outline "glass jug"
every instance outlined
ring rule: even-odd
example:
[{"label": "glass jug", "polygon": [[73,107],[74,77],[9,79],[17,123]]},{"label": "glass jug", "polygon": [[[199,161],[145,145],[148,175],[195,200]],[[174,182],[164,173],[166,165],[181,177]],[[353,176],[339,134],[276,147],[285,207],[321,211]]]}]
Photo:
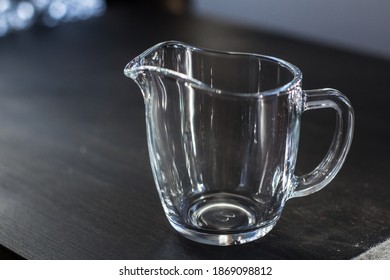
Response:
[{"label": "glass jug", "polygon": [[[347,98],[336,89],[301,90],[302,74],[296,66],[277,58],[261,55],[213,51],[198,48],[172,41],[161,43],[149,49],[131,61],[124,70],[125,74],[137,83],[144,97],[148,145],[151,165],[158,192],[168,220],[177,231],[189,239],[206,244],[219,245],[240,244],[260,238],[272,229],[279,219],[286,201],[290,198],[307,195],[321,189],[333,179],[343,164],[352,141],[354,121],[353,109]],[[321,163],[311,172],[302,176],[294,175],[298,146],[301,114],[308,109],[334,108],[337,114],[335,134],[329,150]]]}]

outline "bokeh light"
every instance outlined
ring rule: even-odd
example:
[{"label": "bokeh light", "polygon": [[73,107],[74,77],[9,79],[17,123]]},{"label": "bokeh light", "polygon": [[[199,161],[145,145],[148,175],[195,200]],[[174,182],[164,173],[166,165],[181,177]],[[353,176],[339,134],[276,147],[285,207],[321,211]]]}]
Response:
[{"label": "bokeh light", "polygon": [[37,22],[40,22],[47,26],[53,27],[62,22],[68,22],[82,20],[101,15],[106,11],[106,2],[103,0],[83,0],[79,1],[75,0],[6,0],[0,0],[0,36],[3,36],[13,31],[22,30],[28,28]]}]

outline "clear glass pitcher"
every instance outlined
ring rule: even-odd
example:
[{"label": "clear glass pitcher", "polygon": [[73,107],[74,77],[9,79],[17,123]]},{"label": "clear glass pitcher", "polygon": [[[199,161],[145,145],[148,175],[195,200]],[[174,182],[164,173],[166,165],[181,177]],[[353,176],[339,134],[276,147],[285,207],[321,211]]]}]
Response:
[{"label": "clear glass pitcher", "polygon": [[[286,201],[290,198],[310,194],[322,188],[332,180],[343,164],[352,141],[354,121],[353,111],[348,99],[337,90],[325,89],[303,91],[301,87],[302,75],[297,67],[280,59],[261,55],[213,51],[198,48],[178,42],[171,41],[158,44],[131,61],[124,70],[125,75],[133,79],[141,89],[145,103],[148,146],[152,170],[159,195],[168,220],[177,231],[191,240],[212,245],[225,245],[240,244],[260,238],[272,229],[278,220]],[[301,114],[308,109],[334,108],[337,113],[336,130],[329,150],[321,163],[311,173],[301,176],[294,175],[298,146]]]}]

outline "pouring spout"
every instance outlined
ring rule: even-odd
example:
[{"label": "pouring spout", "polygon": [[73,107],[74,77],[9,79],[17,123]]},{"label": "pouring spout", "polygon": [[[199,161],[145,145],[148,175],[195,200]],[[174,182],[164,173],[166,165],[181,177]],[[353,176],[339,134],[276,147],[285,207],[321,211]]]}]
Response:
[{"label": "pouring spout", "polygon": [[[197,60],[202,59],[200,49],[175,41],[168,41],[156,45],[148,49],[128,63],[124,69],[124,75],[132,79],[144,91],[148,88],[148,84],[157,76],[173,80],[182,82],[195,87],[200,87],[206,90],[210,90],[210,87],[202,81],[198,79],[197,75],[199,71],[193,69],[197,69],[193,63],[193,56],[197,56]],[[197,66],[199,61],[195,61]],[[195,50],[196,54],[193,53]]]},{"label": "pouring spout", "polygon": [[169,78],[178,81],[178,80],[187,81],[194,83],[194,79],[191,79],[186,71],[188,64],[183,64],[182,59],[190,55],[190,47],[178,42],[170,41],[158,44],[148,49],[141,54],[130,61],[124,68],[124,75],[132,79],[140,88],[145,99],[152,93],[149,85],[156,77],[165,78]]},{"label": "pouring spout", "polygon": [[124,71],[124,75],[129,78],[130,78],[137,84],[141,91],[143,97],[145,101],[149,98],[151,93],[150,92],[148,85],[148,80],[151,78],[147,75],[149,72],[145,66],[145,58],[142,58],[142,54],[132,60],[125,66]]},{"label": "pouring spout", "polygon": [[164,46],[168,43],[160,43],[148,49],[133,59],[125,66],[124,71],[125,76],[129,77],[138,83],[138,81],[140,74],[145,74],[145,73],[158,70],[164,67],[164,56],[166,52]]},{"label": "pouring spout", "polygon": [[138,56],[132,60],[125,66],[124,71],[124,75],[136,81],[139,72],[140,62],[140,57]]}]

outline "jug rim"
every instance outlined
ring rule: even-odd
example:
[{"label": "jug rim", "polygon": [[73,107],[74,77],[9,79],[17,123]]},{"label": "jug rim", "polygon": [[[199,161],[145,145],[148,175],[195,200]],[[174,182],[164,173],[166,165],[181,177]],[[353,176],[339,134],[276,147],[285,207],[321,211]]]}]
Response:
[{"label": "jug rim", "polygon": [[[282,59],[272,56],[247,52],[223,51],[193,46],[179,41],[172,40],[161,42],[149,48],[133,59],[127,64],[124,70],[124,74],[128,77],[134,80],[138,73],[146,70],[147,71],[162,73],[166,76],[182,80],[188,83],[193,87],[212,93],[231,96],[242,97],[263,97],[267,96],[288,94],[291,90],[299,86],[302,80],[302,73],[298,67]],[[231,55],[252,57],[256,57],[277,64],[281,67],[286,68],[293,76],[291,80],[280,86],[262,91],[256,92],[234,92],[212,87],[208,84],[191,77],[183,73],[167,68],[148,65],[143,65],[142,59],[163,47],[167,47],[170,46],[178,48],[183,48],[187,50],[228,56]]]}]

